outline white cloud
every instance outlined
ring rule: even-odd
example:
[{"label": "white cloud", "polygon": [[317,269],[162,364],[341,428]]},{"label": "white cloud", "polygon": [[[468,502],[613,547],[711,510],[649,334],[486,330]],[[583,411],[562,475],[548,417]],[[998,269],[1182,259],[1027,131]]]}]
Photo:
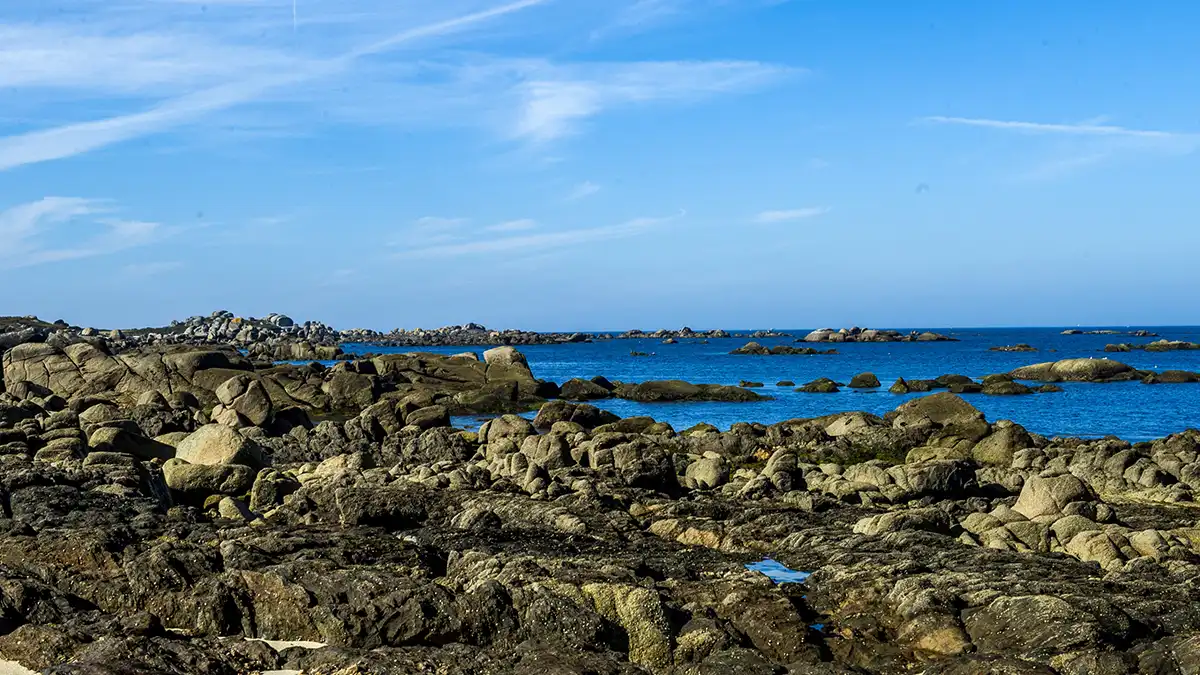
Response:
[{"label": "white cloud", "polygon": [[414,221],[414,225],[421,228],[454,228],[465,224],[470,221],[465,218],[458,217],[424,216]]},{"label": "white cloud", "polygon": [[956,117],[933,116],[924,118],[927,122],[981,127],[1046,134],[1062,134],[1086,136],[1124,136],[1142,138],[1156,138],[1163,139],[1190,135],[1162,131],[1131,129],[1124,127],[1091,123],[1073,124],[1059,124]]},{"label": "white cloud", "polygon": [[793,221],[817,217],[825,214],[831,211],[831,207],[808,207],[799,209],[783,210],[774,210],[764,211],[760,213],[755,217],[755,221],[759,223],[771,223]]},{"label": "white cloud", "polygon": [[1106,123],[1108,117],[1097,117],[1077,123],[1049,123],[992,119],[934,116],[925,118],[921,121],[938,124],[968,126],[1038,136],[1055,138],[1049,159],[1042,159],[1033,168],[1020,172],[1019,177],[1023,179],[1043,180],[1059,178],[1085,168],[1096,166],[1123,157],[1151,154],[1166,155],[1188,155],[1200,149],[1200,134],[1130,128]]},{"label": "white cloud", "polygon": [[568,202],[584,198],[593,195],[601,190],[601,186],[591,181],[584,181],[573,188],[567,197]]},{"label": "white cloud", "polygon": [[[437,3],[396,3],[389,0],[359,0],[352,8],[324,0],[305,1],[300,38],[292,30],[290,1],[196,0],[78,0],[72,11],[58,16],[18,8],[0,10],[0,91],[20,91],[7,115],[29,130],[0,138],[0,171],[41,162],[60,160],[139,138],[186,130],[193,149],[214,147],[209,136],[281,136],[331,123],[482,128],[511,140],[539,145],[580,132],[581,122],[614,109],[661,103],[696,103],[715,96],[753,91],[802,71],[753,61],[597,62],[562,63],[543,58],[505,58],[465,48],[504,17],[525,12],[552,0],[443,0]],[[505,23],[500,35],[508,40],[562,30],[557,23],[525,20]],[[675,2],[637,1],[627,7],[633,16],[655,14]],[[695,0],[706,6],[752,0]],[[322,30],[304,33],[308,24],[320,24]]]},{"label": "white cloud", "polygon": [[664,217],[649,217],[637,218],[617,225],[561,231],[549,233],[514,236],[479,240],[462,243],[414,248],[395,254],[399,258],[430,258],[453,257],[504,251],[519,251],[523,253],[574,246],[601,241],[637,236],[664,224],[683,218],[687,213],[681,210],[678,214]]},{"label": "white cloud", "polygon": [[121,275],[128,279],[144,279],[162,275],[182,268],[186,265],[179,261],[159,261],[157,262],[149,262],[129,264],[121,268]]},{"label": "white cloud", "polygon": [[670,62],[605,63],[571,67],[545,67],[530,73],[531,78],[520,87],[523,102],[512,132],[515,137],[542,143],[575,133],[578,122],[607,109],[657,102],[695,102],[721,94],[750,91],[803,71],[751,61],[674,61]]},{"label": "white cloud", "polygon": [[591,39],[598,40],[616,33],[631,33],[640,31],[680,13],[687,0],[635,0],[621,7],[609,24],[594,31],[591,35]]},{"label": "white cloud", "polygon": [[[34,43],[23,43],[20,51],[0,52],[10,59],[0,63],[17,74],[8,76],[14,86],[87,89],[102,87],[111,90],[138,89],[153,84],[170,84],[181,90],[192,90],[193,79],[217,78],[218,84],[162,101],[142,111],[91,121],[68,124],[0,139],[0,170],[68,157],[146,135],[160,133],[217,112],[256,101],[274,90],[343,73],[364,57],[381,54],[408,44],[454,34],[486,21],[541,4],[548,0],[519,0],[507,4],[409,28],[335,56],[321,59],[293,57],[281,58],[282,68],[267,68],[239,62],[241,52],[225,53],[225,45],[211,53],[196,47],[175,48],[154,36],[99,39],[74,47],[78,33],[61,34],[62,27],[32,36]],[[70,65],[85,63],[93,59],[100,61],[104,75],[88,79],[89,66],[80,77]],[[68,65],[45,65],[37,55],[44,50]],[[194,66],[191,62],[204,57],[218,65]],[[121,74],[131,67],[133,76]]]},{"label": "white cloud", "polygon": [[501,232],[506,232],[523,231],[537,228],[536,220],[528,219],[517,219],[503,222],[483,228],[488,231]]},{"label": "white cloud", "polygon": [[[151,243],[164,233],[159,223],[122,219],[109,216],[115,210],[108,201],[65,197],[49,197],[0,211],[0,268],[10,269],[107,254]],[[60,229],[67,224],[74,229],[65,235]],[[89,237],[81,232],[93,231]]]}]

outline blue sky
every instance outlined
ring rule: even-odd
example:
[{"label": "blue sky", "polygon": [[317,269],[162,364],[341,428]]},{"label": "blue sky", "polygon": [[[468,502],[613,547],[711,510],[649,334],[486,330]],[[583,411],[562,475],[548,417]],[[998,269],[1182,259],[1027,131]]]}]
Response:
[{"label": "blue sky", "polygon": [[1192,255],[1200,241],[1200,53],[1194,42],[1200,4],[1096,1],[1083,4],[792,0],[60,0],[0,4],[0,313],[40,315],[86,325],[152,325],[220,308],[258,317],[274,310],[343,327],[426,327],[470,321],[540,330],[742,326],[943,326],[1197,323]]}]

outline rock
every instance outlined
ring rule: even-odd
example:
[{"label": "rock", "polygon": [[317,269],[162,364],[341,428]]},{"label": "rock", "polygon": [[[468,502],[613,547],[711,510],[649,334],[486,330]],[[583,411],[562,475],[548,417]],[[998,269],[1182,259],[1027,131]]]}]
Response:
[{"label": "rock", "polygon": [[678,380],[645,381],[639,384],[622,384],[617,386],[614,393],[617,397],[644,403],[655,402],[686,401],[710,401],[741,402],[763,400],[762,396],[748,389],[724,385],[704,384],[693,384]]},{"label": "rock", "polygon": [[763,382],[743,380],[739,382],[739,387],[750,388],[761,388],[765,386]]},{"label": "rock", "polygon": [[874,374],[869,372],[865,372],[856,375],[852,378],[848,386],[852,388],[876,388],[882,385]]},{"label": "rock", "polygon": [[949,516],[944,510],[937,508],[927,508],[895,511],[865,518],[857,522],[853,528],[854,533],[875,536],[890,532],[897,532],[905,530],[921,530],[945,534],[950,531],[952,524]]},{"label": "rock", "polygon": [[89,447],[92,452],[110,452],[128,454],[145,460],[158,459],[168,459],[176,456],[176,450],[170,446],[148,438],[130,432],[123,428],[117,427],[103,427],[93,432],[89,439]]},{"label": "rock", "polygon": [[1072,474],[1049,477],[1033,476],[1026,480],[1013,510],[1031,519],[1044,516],[1061,514],[1065,506],[1071,502],[1093,500],[1092,496],[1086,485]]},{"label": "rock", "polygon": [[838,383],[828,378],[819,378],[799,387],[796,391],[804,393],[837,393],[839,390]]},{"label": "rock", "polygon": [[593,429],[602,425],[617,422],[620,418],[611,413],[587,404],[574,404],[563,401],[551,401],[542,405],[532,424],[538,429],[549,429],[557,423],[564,422],[571,422],[577,424],[586,429]]},{"label": "rock", "polygon": [[685,471],[685,478],[699,489],[713,489],[723,485],[728,479],[730,471],[721,457],[705,457],[688,465]]},{"label": "rock", "polygon": [[1037,364],[1016,369],[1008,373],[1015,379],[1051,382],[1075,381],[1080,382],[1101,382],[1124,381],[1141,378],[1140,374],[1130,366],[1110,359],[1076,358]]},{"label": "rock", "polygon": [[982,393],[989,395],[1025,395],[1034,393],[1033,389],[1023,384],[1011,381],[994,381],[986,383],[982,386]]},{"label": "rock", "polygon": [[231,497],[224,497],[218,502],[217,509],[218,513],[221,518],[233,520],[244,521],[252,520],[256,517],[254,513],[250,511],[242,501]]},{"label": "rock", "polygon": [[229,427],[218,424],[209,424],[201,427],[180,442],[175,450],[174,456],[191,464],[204,465],[241,464],[257,469],[264,465],[264,458],[257,444]]},{"label": "rock", "polygon": [[609,389],[591,381],[574,378],[562,384],[560,388],[560,394],[561,398],[569,400],[589,400],[610,398],[613,394]]},{"label": "rock", "polygon": [[989,427],[982,413],[957,395],[950,393],[936,393],[908,401],[896,409],[891,415],[892,426],[899,429],[918,426],[926,419],[941,428],[948,435],[953,435],[965,438],[971,441],[977,441],[988,433]]},{"label": "rock", "polygon": [[407,425],[415,426],[423,430],[438,427],[445,427],[450,425],[450,417],[446,407],[439,405],[434,405],[417,409],[411,412],[406,416],[405,421]]},{"label": "rock", "polygon": [[487,444],[499,443],[503,439],[511,439],[518,444],[527,437],[538,434],[535,427],[529,420],[512,414],[499,417],[489,421],[480,430],[481,437],[486,439]]},{"label": "rock", "polygon": [[889,392],[893,394],[906,394],[910,392],[909,383],[902,378],[898,378],[894,384],[889,388]]},{"label": "rock", "polygon": [[1169,384],[1192,383],[1200,382],[1200,373],[1181,370],[1168,370],[1157,373],[1151,373],[1146,375],[1141,381],[1145,384]]},{"label": "rock", "polygon": [[1024,343],[1006,346],[994,346],[989,348],[989,351],[1006,352],[1033,352],[1038,351],[1036,348]]},{"label": "rock", "polygon": [[785,345],[778,345],[768,348],[756,342],[752,341],[737,349],[730,352],[733,355],[830,355],[837,354],[837,351],[833,349],[821,351],[811,347],[793,347]]},{"label": "rock", "polygon": [[208,465],[190,464],[183,460],[175,458],[167,461],[163,466],[163,475],[168,488],[183,495],[200,496],[198,501],[202,503],[204,497],[212,494],[239,495],[247,493],[255,481],[256,471],[248,466],[233,464]]},{"label": "rock", "polygon": [[971,450],[971,457],[982,464],[1003,467],[1011,466],[1015,453],[1025,448],[1034,446],[1034,440],[1021,425],[1012,424],[1007,426],[992,429],[992,433],[980,440]]}]

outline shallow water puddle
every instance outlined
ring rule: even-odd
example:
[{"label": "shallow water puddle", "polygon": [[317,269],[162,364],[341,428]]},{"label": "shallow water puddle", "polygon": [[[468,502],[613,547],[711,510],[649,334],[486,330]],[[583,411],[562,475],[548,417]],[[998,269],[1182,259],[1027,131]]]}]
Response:
[{"label": "shallow water puddle", "polygon": [[811,572],[793,570],[770,558],[765,558],[758,562],[744,565],[747,569],[763,574],[776,583],[800,583],[805,581],[811,576]]}]

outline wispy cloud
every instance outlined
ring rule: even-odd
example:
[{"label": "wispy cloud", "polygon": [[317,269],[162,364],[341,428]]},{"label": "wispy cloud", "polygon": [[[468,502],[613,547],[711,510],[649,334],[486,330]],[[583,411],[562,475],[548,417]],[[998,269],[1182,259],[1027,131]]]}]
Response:
[{"label": "wispy cloud", "polygon": [[510,232],[530,230],[537,228],[537,222],[531,219],[518,219],[499,223],[483,228],[487,231],[500,232]]},{"label": "wispy cloud", "polygon": [[156,262],[147,262],[130,264],[121,268],[121,276],[127,279],[139,280],[159,276],[182,268],[186,265],[179,261],[158,261]]},{"label": "wispy cloud", "polygon": [[468,223],[470,219],[458,217],[428,216],[417,218],[413,223],[416,227],[423,228],[454,228]]},{"label": "wispy cloud", "polygon": [[644,217],[609,226],[559,231],[548,233],[480,239],[463,243],[414,248],[397,253],[396,258],[444,258],[507,251],[519,251],[526,254],[544,250],[562,248],[608,240],[638,236],[664,224],[686,217],[686,211],[682,210],[676,214],[664,217]]},{"label": "wispy cloud", "polygon": [[[72,157],[136,139],[187,130],[189,137],[202,137],[207,127],[214,134],[277,135],[333,122],[369,125],[477,126],[522,143],[541,144],[578,133],[582,121],[616,108],[657,103],[690,103],[721,95],[752,91],[802,71],[753,61],[701,61],[630,63],[558,62],[545,58],[506,58],[468,49],[473,40],[497,35],[512,39],[554,30],[554,25],[532,19],[495,28],[503,18],[527,12],[552,1],[448,0],[432,4],[361,0],[351,11],[338,4],[316,2],[301,21],[300,36],[308,23],[322,23],[319,39],[298,40],[292,33],[290,2],[283,0],[200,2],[185,0],[124,0],[120,3],[78,0],[82,9],[66,18],[48,21],[41,12],[0,13],[0,90],[22,91],[10,116],[32,121],[16,127],[20,132],[0,138],[0,170]],[[628,7],[633,16],[661,13],[678,0],[639,0]],[[255,121],[251,126],[228,123],[236,113]],[[702,0],[716,5],[728,0]]]},{"label": "wispy cloud", "polygon": [[[479,24],[541,4],[548,0],[522,0],[408,28],[332,57],[310,58],[279,54],[279,68],[268,67],[276,58],[256,58],[239,65],[237,54],[213,53],[208,60],[221,66],[194,66],[208,47],[179,51],[157,35],[102,39],[67,48],[52,65],[46,65],[38,47],[44,43],[54,55],[55,45],[75,45],[75,35],[39,34],[11,55],[5,49],[0,71],[12,70],[18,75],[9,77],[9,86],[115,90],[130,89],[139,91],[154,84],[169,85],[187,91],[191,80],[215,79],[219,84],[161,100],[141,111],[84,122],[77,122],[0,139],[0,170],[73,156],[143,136],[160,133],[234,107],[257,101],[270,93],[294,85],[344,73],[363,58],[467,30]],[[95,67],[88,65],[79,76],[70,65],[88,62],[95,58],[101,63],[103,76],[87,78]],[[4,28],[22,33],[24,25]],[[134,68],[132,76],[122,74],[127,66]],[[114,40],[118,49],[112,54]]]},{"label": "wispy cloud", "polygon": [[659,102],[694,102],[722,94],[750,91],[806,71],[750,61],[675,61],[613,64],[595,64],[570,68],[554,67],[543,68],[544,72],[531,72],[530,77],[520,88],[522,103],[512,131],[512,136],[538,142],[545,142],[576,133],[579,122],[608,109]]},{"label": "wispy cloud", "polygon": [[1059,178],[1083,169],[1138,155],[1186,155],[1200,150],[1200,133],[1181,132],[1133,128],[1111,124],[1106,116],[1095,117],[1078,123],[1053,123],[975,118],[932,116],[918,121],[935,124],[966,126],[1054,139],[1055,143],[1048,151],[1049,158],[1039,160],[1033,168],[1020,171],[1018,177],[1022,179],[1043,180]]},{"label": "wispy cloud", "polygon": [[[0,268],[10,269],[103,255],[151,243],[165,232],[158,223],[122,219],[112,216],[117,211],[111,203],[101,200],[65,197],[49,197],[0,211]],[[62,232],[64,225],[73,229],[66,233]]]},{"label": "wispy cloud", "polygon": [[1000,129],[1038,134],[1062,134],[1084,136],[1120,136],[1140,138],[1165,139],[1196,135],[1161,131],[1135,129],[1119,126],[1090,123],[1070,124],[1062,124],[1004,120],[935,116],[922,118],[931,123],[961,125]]},{"label": "wispy cloud", "polygon": [[807,207],[798,209],[784,210],[770,210],[761,212],[754,218],[755,222],[762,223],[772,223],[792,221],[813,218],[823,215],[831,211],[831,207]]},{"label": "wispy cloud", "polygon": [[566,197],[567,201],[572,201],[584,198],[595,194],[602,189],[600,185],[590,181],[584,181],[574,187]]},{"label": "wispy cloud", "polygon": [[619,33],[631,33],[641,31],[668,18],[680,13],[686,4],[688,0],[635,0],[619,7],[613,19],[606,25],[593,31],[590,37],[594,41]]}]

